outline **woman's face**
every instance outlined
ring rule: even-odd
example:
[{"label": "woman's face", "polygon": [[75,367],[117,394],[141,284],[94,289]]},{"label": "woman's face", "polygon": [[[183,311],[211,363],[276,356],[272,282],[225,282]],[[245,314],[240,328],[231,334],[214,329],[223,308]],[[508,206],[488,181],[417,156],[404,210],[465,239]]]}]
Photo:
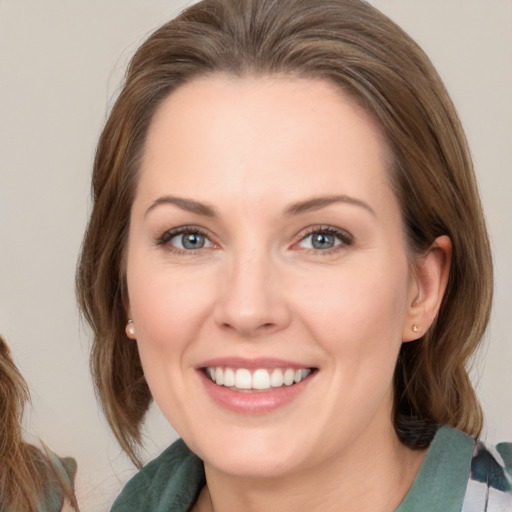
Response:
[{"label": "woman's face", "polygon": [[411,329],[409,311],[418,289],[410,273],[399,206],[388,182],[386,145],[372,119],[339,91],[324,81],[283,78],[232,78],[220,75],[195,80],[170,95],[158,110],[149,131],[131,216],[127,263],[129,307],[146,379],[159,408],[188,445],[212,468],[237,476],[277,476],[322,464],[360,445],[368,446],[392,432],[393,372],[405,331]]}]

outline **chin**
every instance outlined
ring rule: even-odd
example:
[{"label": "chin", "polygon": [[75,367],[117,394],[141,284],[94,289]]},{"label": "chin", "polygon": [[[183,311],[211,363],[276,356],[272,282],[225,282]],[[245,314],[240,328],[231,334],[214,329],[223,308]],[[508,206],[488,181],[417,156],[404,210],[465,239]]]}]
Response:
[{"label": "chin", "polygon": [[218,471],[236,477],[248,479],[261,479],[270,478],[274,479],[283,477],[298,470],[300,466],[300,462],[297,457],[285,457],[281,454],[277,453],[270,454],[265,452],[242,457],[235,453],[225,454],[219,457],[214,457],[210,460],[205,460],[205,464],[209,465]]},{"label": "chin", "polygon": [[298,470],[307,453],[307,449],[303,442],[295,442],[288,436],[287,442],[281,433],[274,434],[249,432],[243,433],[232,432],[232,428],[226,428],[224,435],[214,437],[207,441],[203,436],[199,444],[185,440],[188,445],[207,465],[223,473],[242,478],[273,478],[280,477]]}]

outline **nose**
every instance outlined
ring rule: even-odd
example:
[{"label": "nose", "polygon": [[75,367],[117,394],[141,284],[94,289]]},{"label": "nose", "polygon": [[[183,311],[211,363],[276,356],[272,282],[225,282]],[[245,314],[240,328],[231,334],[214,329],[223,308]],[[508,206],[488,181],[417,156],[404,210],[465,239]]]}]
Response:
[{"label": "nose", "polygon": [[280,277],[279,268],[269,255],[262,251],[251,250],[234,256],[228,264],[227,270],[220,278],[218,297],[215,309],[215,322],[224,329],[230,330],[245,338],[253,338],[274,333],[289,326],[291,316],[286,299],[286,291],[283,281]]}]

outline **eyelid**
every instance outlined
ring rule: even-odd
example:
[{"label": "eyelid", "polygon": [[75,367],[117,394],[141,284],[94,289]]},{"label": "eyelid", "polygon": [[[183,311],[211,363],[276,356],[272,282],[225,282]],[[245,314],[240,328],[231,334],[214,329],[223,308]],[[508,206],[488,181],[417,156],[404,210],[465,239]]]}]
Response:
[{"label": "eyelid", "polygon": [[[322,254],[326,255],[343,249],[354,244],[354,236],[346,230],[330,225],[314,225],[305,228],[297,234],[291,248],[315,254]],[[219,245],[208,230],[196,225],[184,225],[164,230],[162,234],[156,238],[155,245],[164,247],[171,252],[190,255],[198,253],[205,250],[209,250],[219,248]],[[185,233],[201,234],[213,245],[197,249],[188,249],[184,250],[170,244],[169,243],[171,239]],[[325,233],[336,237],[341,242],[331,248],[326,249],[302,248],[297,246],[308,237],[316,233]]]},{"label": "eyelid", "polygon": [[319,249],[297,248],[310,253],[325,255],[336,252],[354,244],[354,238],[352,234],[345,230],[331,225],[316,225],[314,226],[310,226],[301,231],[296,237],[296,239],[292,245],[292,249],[296,247],[309,236],[316,233],[325,233],[337,237],[340,241],[340,243],[329,249]]},{"label": "eyelid", "polygon": [[[172,252],[189,255],[198,253],[205,250],[209,250],[218,247],[218,245],[212,238],[209,232],[205,229],[196,225],[185,225],[165,230],[160,236],[158,236],[155,242],[158,247],[163,247]],[[175,237],[186,233],[199,234],[205,237],[212,245],[210,246],[197,249],[188,249],[184,250],[170,244],[169,242]]]}]

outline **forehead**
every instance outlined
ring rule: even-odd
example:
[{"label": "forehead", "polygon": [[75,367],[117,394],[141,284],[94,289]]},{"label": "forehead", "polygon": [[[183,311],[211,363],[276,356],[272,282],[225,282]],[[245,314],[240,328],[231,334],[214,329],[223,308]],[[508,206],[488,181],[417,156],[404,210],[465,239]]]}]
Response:
[{"label": "forehead", "polygon": [[194,80],[173,92],[157,110],[149,129],[141,167],[140,189],[151,196],[157,194],[167,187],[174,189],[165,191],[187,196],[216,191],[222,196],[230,193],[245,194],[247,201],[272,191],[280,195],[324,194],[336,187],[336,193],[367,195],[388,184],[389,151],[380,130],[369,114],[338,88],[326,81],[275,76],[234,78],[224,75],[213,75]]}]

